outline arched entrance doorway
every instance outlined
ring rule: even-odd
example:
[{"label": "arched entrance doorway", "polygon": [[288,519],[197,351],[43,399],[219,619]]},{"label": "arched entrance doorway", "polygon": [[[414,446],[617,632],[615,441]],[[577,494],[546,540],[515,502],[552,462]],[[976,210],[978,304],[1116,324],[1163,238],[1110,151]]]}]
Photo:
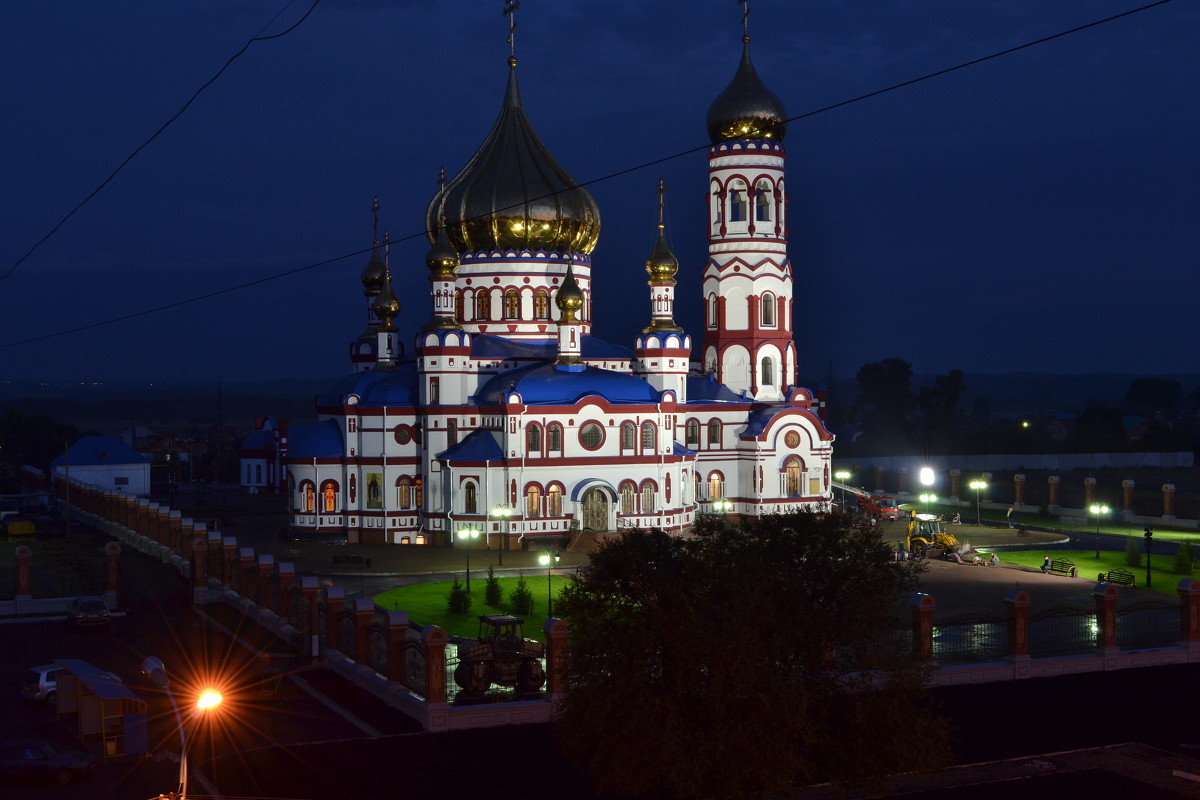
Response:
[{"label": "arched entrance doorway", "polygon": [[582,502],[582,529],[588,531],[603,532],[609,530],[609,499],[606,493],[599,488],[593,488],[584,495]]}]

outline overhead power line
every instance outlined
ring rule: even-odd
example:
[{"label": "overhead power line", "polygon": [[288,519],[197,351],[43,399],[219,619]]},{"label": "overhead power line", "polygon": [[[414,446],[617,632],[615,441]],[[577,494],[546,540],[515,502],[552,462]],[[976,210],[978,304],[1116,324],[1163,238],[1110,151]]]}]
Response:
[{"label": "overhead power line", "polygon": [[[802,120],[942,76],[1134,15],[1170,3],[1174,0],[1157,0],[1151,3],[1071,28],[955,65],[790,117],[788,123]],[[86,325],[1,344],[0,349],[33,343],[97,328],[179,307],[277,280],[371,252],[372,248],[368,247],[313,263],[199,295]],[[708,149],[710,145],[706,143],[634,165],[585,181],[567,189],[590,186]],[[253,37],[197,94],[214,81],[227,66],[255,41],[282,36],[295,29],[310,14],[320,0],[316,0],[301,20],[284,32],[268,37]],[[396,243],[412,240],[427,235],[424,230],[392,239]],[[69,213],[39,244],[50,236],[69,218]],[[186,104],[160,131],[187,108]],[[1,279],[11,273],[20,262],[18,260]],[[551,193],[529,201],[543,199],[556,193]],[[104,187],[103,183],[84,202]],[[21,260],[37,248],[36,244]],[[122,165],[136,155],[137,150]],[[116,171],[105,182],[115,177]]]}]

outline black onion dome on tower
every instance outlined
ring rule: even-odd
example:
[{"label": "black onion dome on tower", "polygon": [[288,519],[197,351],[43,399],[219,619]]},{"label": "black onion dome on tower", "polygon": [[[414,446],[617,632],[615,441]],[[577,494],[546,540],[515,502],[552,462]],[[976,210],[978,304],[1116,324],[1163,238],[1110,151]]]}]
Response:
[{"label": "black onion dome on tower", "polygon": [[731,139],[763,139],[784,140],[787,116],[783,103],[765,84],[758,75],[751,61],[749,50],[749,37],[744,35],[742,58],[734,77],[730,83],[717,97],[709,107],[707,118],[707,128],[710,141],[714,143]]},{"label": "black onion dome on tower", "polygon": [[459,252],[503,250],[537,250],[590,253],[597,242],[601,220],[596,202],[553,157],[535,133],[522,108],[515,70],[516,60],[510,56],[508,82],[503,107],[488,136],[467,165],[433,198],[426,213],[426,228],[432,242],[443,216],[450,241]]}]

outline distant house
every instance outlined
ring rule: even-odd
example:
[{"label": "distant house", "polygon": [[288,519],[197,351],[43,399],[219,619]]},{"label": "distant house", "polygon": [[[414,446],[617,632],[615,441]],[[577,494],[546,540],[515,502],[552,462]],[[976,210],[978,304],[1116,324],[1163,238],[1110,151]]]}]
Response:
[{"label": "distant house", "polygon": [[272,494],[281,491],[285,485],[282,459],[287,440],[287,420],[278,423],[272,416],[256,420],[256,430],[243,441],[239,449],[240,473],[240,484],[250,494],[268,493]]},{"label": "distant house", "polygon": [[132,495],[147,495],[150,490],[150,459],[136,451],[118,437],[112,436],[84,436],[68,448],[66,453],[55,458],[51,463],[52,476],[66,478]]}]

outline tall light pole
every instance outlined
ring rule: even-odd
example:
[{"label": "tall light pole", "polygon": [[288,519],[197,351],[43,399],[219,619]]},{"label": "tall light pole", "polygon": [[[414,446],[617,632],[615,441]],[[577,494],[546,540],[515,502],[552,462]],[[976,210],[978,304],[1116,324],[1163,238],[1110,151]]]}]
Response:
[{"label": "tall light pole", "polygon": [[[840,470],[835,473],[835,477],[838,482],[844,484],[848,483],[852,476],[851,472],[844,470]],[[845,513],[845,502],[844,489],[841,489],[841,510]]]},{"label": "tall light pole", "polygon": [[925,510],[928,515],[929,512],[929,503],[937,501],[937,496],[931,493],[924,493],[919,496],[919,500],[925,504]]},{"label": "tall light pole", "polygon": [[470,593],[470,557],[471,541],[479,539],[480,531],[476,528],[466,527],[458,528],[457,536],[466,542],[464,549],[466,554],[466,589],[468,596]]},{"label": "tall light pole", "polygon": [[560,561],[561,556],[557,548],[552,555],[548,552],[543,552],[539,557],[539,563],[547,568],[547,588],[548,594],[547,613],[548,619],[552,614],[552,595],[551,572],[552,566]]},{"label": "tall light pole", "polygon": [[1096,559],[1099,560],[1100,556],[1100,542],[1099,538],[1100,528],[1100,515],[1107,514],[1110,510],[1105,504],[1094,504],[1089,507],[1090,512],[1096,516],[1096,532],[1097,536],[1096,543]]},{"label": "tall light pole", "polygon": [[981,521],[980,502],[981,492],[987,488],[988,484],[982,480],[975,480],[970,482],[969,487],[974,490],[975,490],[977,499],[977,516],[976,525],[981,527]]},{"label": "tall light pole", "polygon": [[512,514],[514,510],[506,505],[501,504],[494,507],[491,514],[501,519],[501,536],[500,543],[498,547],[498,555],[499,565],[503,567],[503,552],[508,543],[508,519]]},{"label": "tall light pole", "polygon": [[[188,741],[183,720],[178,705],[169,685],[169,679],[165,671],[165,667],[161,659],[149,655],[141,664],[141,672],[151,679],[167,696],[171,703],[175,715],[181,748],[178,792],[175,794],[176,800],[186,800],[188,772],[187,767]],[[193,709],[198,712],[205,712],[220,705],[223,699],[222,695],[214,690],[208,689],[201,693]]]}]

